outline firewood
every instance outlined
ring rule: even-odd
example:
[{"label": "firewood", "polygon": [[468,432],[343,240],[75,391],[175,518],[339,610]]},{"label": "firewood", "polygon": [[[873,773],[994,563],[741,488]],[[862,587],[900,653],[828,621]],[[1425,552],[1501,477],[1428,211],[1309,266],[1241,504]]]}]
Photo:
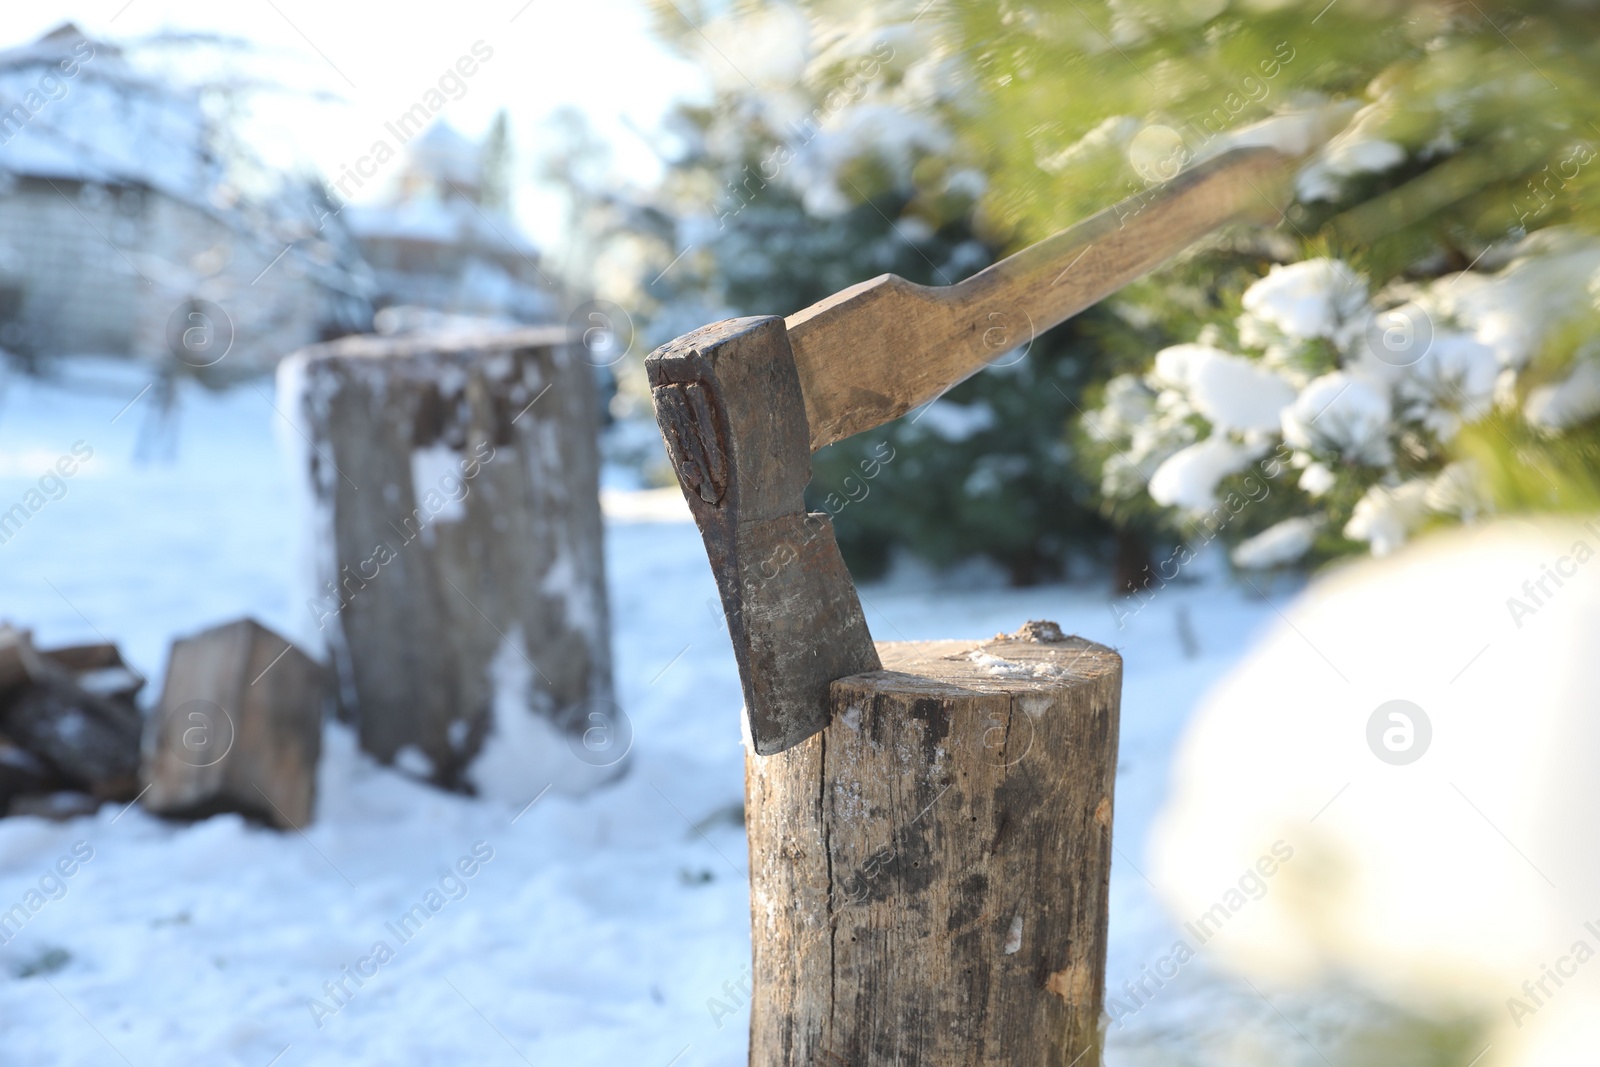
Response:
[{"label": "firewood", "polygon": [[5,813],[14,799],[22,795],[48,793],[64,787],[64,783],[59,775],[40,758],[6,738],[0,737],[0,813]]},{"label": "firewood", "polygon": [[282,637],[246,618],[173,643],[161,699],[145,725],[143,777],[148,787],[142,802],[151,812],[178,817],[201,817],[223,811],[239,811],[280,828],[302,828],[311,822],[327,687],[325,669]]},{"label": "firewood", "polygon": [[24,686],[0,717],[0,732],[46,762],[70,785],[104,799],[129,799],[137,793],[141,720],[138,709],[131,702],[101,697],[88,692],[67,678],[51,676]]}]

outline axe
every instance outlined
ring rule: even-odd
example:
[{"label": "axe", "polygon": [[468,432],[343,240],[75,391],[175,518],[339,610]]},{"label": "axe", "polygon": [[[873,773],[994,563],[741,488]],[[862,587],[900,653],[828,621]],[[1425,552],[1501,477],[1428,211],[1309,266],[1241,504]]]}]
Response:
[{"label": "axe", "polygon": [[784,319],[774,316],[734,318],[688,333],[654,351],[645,361],[657,422],[712,565],[741,677],[749,738],[761,756],[782,752],[825,728],[831,681],[882,667],[827,514],[806,512],[802,494],[811,477],[811,454],[825,445],[886,423],[939,396],[1007,352],[1161,265],[1221,225],[1234,221],[1277,218],[1295,159],[1270,148],[1243,148],[1215,157],[1017,253],[952,286],[926,288],[889,273],[850,287]]}]

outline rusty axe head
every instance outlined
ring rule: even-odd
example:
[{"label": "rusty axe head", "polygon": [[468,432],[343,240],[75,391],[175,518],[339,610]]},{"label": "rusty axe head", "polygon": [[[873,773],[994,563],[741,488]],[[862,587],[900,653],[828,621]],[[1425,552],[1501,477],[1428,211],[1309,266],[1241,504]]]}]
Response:
[{"label": "rusty axe head", "polygon": [[783,319],[757,316],[716,323],[677,339],[648,356],[646,366],[659,426],[711,560],[740,672],[750,738],[758,754],[778,753],[804,740],[827,724],[829,683],[838,678],[881,668],[850,576],[842,561],[828,515],[806,512],[802,495],[811,475],[809,436],[803,396]]}]

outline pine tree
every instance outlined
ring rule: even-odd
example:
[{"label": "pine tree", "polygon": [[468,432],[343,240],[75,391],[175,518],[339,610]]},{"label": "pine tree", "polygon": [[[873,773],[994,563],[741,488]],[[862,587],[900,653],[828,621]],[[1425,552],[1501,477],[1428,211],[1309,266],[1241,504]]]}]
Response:
[{"label": "pine tree", "polygon": [[[1317,9],[1255,0],[1168,4],[1136,0],[955,0],[951,3],[809,1],[796,6],[753,1],[707,21],[702,12],[661,3],[661,33],[719,75],[711,103],[678,112],[679,153],[645,214],[658,237],[644,260],[656,340],[728,313],[789,313],[823,294],[889,269],[921,282],[946,282],[1166,178],[1245,134],[1279,140],[1308,114],[1340,133],[1300,171],[1296,202],[1276,228],[1236,229],[1036,342],[1017,370],[981,374],[928,412],[818,456],[816,492],[823,501],[886,445],[897,458],[837,520],[854,564],[880,566],[897,545],[941,564],[987,552],[1021,581],[1058,571],[1075,544],[1102,549],[1108,528],[1139,540],[1254,542],[1236,558],[1272,564],[1391,546],[1420,529],[1501,508],[1566,506],[1599,496],[1584,464],[1600,390],[1600,352],[1588,347],[1583,234],[1600,204],[1592,139],[1600,136],[1600,20],[1591,4],[1453,4],[1349,0]],[[1252,378],[1263,394],[1307,403],[1361,375],[1387,315],[1422,308],[1437,342],[1427,360],[1431,394],[1411,370],[1344,397],[1384,408],[1384,441],[1336,441],[1314,426],[1297,437],[1257,415],[1247,428],[1223,422],[1194,385],[1162,380],[1154,355],[1177,344],[1201,344],[1164,360]],[[1312,278],[1358,280],[1320,292],[1339,328],[1303,330],[1285,292]],[[1255,494],[1253,477],[1269,491],[1218,529],[1215,503]],[[1520,323],[1550,328],[1520,348],[1494,333]],[[1498,301],[1509,327],[1474,309],[1478,299]],[[1523,285],[1543,265],[1560,267],[1551,285]],[[1538,289],[1543,303],[1512,300],[1517,289]],[[1486,351],[1501,371],[1485,385]]]}]

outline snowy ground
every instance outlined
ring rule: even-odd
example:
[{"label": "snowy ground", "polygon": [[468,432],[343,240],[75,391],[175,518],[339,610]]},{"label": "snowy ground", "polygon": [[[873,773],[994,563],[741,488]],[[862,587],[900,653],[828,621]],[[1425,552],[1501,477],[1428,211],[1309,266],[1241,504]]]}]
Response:
[{"label": "snowy ground", "polygon": [[[526,810],[442,794],[360,757],[342,728],[330,727],[316,824],[304,834],[270,832],[227,815],[184,826],[114,805],[64,824],[29,817],[0,820],[0,911],[37,886],[63,855],[93,853],[0,953],[0,1064],[514,1064],[743,1065],[748,1015],[729,993],[745,972],[749,945],[737,673],[715,612],[712,580],[694,527],[644,496],[612,497],[607,544],[620,698],[636,730],[631,772],[618,783],[579,801],[551,793]],[[153,433],[154,390],[129,405],[146,382],[124,368],[78,365],[96,391],[11,380],[0,404],[0,512],[22,498],[45,468],[81,440],[94,454],[0,551],[0,616],[33,628],[43,644],[115,639],[157,689],[169,639],[245,613],[294,636],[308,623],[295,599],[295,525],[269,384],[244,385],[221,394],[182,390],[175,436]],[[1120,629],[1098,584],[1014,590],[933,582],[906,574],[862,590],[870,624],[880,640],[986,636],[1038,617],[1119,648],[1126,660],[1109,975],[1113,991],[1166,951],[1175,934],[1142,874],[1146,831],[1163,796],[1170,751],[1195,701],[1275,614],[1253,592],[1215,581],[1166,589]],[[1216,998],[1237,1006],[1236,1022],[1291,1063],[1304,1054],[1288,1024],[1210,974],[1202,957],[1111,1037],[1111,1063],[1145,1063],[1144,1049],[1204,1017],[1216,1028]],[[341,1005],[326,992],[382,940],[397,948]],[[449,902],[403,945],[386,926],[433,890]],[[477,851],[471,878],[449,872]],[[714,1019],[710,997],[740,1009]],[[1212,1061],[1191,1042],[1184,1059]]]}]

